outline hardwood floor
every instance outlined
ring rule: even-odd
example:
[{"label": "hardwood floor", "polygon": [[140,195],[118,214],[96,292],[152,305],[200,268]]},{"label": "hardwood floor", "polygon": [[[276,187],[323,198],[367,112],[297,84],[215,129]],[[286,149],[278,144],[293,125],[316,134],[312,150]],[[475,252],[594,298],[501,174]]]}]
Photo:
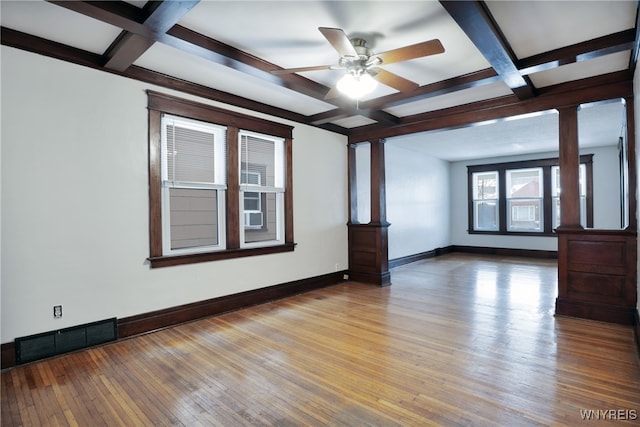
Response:
[{"label": "hardwood floor", "polygon": [[350,282],[72,354],[17,367],[2,373],[2,425],[157,426],[175,425],[234,426],[305,426],[309,425],[384,426],[464,425],[483,426],[576,426],[590,415],[593,425],[638,425],[640,421],[640,371],[631,327],[553,316],[553,306],[557,290],[556,261],[451,254],[395,268],[392,272],[392,286],[384,288]]}]

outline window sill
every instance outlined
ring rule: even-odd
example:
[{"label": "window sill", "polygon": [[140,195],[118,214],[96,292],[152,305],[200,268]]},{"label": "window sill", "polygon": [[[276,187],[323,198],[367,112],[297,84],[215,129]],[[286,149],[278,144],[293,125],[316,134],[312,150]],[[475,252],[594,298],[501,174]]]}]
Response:
[{"label": "window sill", "polygon": [[540,232],[512,232],[490,231],[482,231],[468,230],[468,234],[485,235],[490,235],[513,236],[520,236],[543,237],[557,237],[557,234],[554,232],[550,233]]},{"label": "window sill", "polygon": [[209,252],[170,256],[149,257],[148,260],[150,263],[151,268],[156,268],[195,263],[215,261],[245,257],[254,256],[277,253],[290,252],[294,250],[296,243],[286,243],[281,245],[253,248],[231,249],[214,252]]}]

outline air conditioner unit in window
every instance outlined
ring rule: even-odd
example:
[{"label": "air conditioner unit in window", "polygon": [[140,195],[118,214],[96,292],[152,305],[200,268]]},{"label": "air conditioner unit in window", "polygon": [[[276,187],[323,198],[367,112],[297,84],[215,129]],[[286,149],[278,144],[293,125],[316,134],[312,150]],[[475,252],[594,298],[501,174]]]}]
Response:
[{"label": "air conditioner unit in window", "polygon": [[261,228],[263,225],[263,216],[262,212],[244,212],[244,222],[245,228]]}]

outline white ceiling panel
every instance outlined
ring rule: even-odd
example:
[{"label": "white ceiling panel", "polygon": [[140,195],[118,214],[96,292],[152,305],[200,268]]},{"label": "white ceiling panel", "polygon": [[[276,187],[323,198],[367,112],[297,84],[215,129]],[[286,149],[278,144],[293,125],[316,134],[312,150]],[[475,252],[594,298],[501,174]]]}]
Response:
[{"label": "white ceiling panel", "polygon": [[68,10],[47,2],[39,0],[19,1],[11,1],[1,0],[0,5],[0,21],[2,26],[27,33],[97,54],[103,54],[120,33],[121,29]]},{"label": "white ceiling panel", "polygon": [[428,132],[391,138],[387,139],[387,143],[426,154],[435,157],[450,161],[458,161],[479,158],[486,158],[506,156],[516,154],[528,154],[553,151],[558,151],[558,119],[557,114],[549,113],[529,116],[515,117],[510,120],[493,121],[475,126],[439,132]]},{"label": "white ceiling panel", "polygon": [[[488,158],[526,154],[553,152],[558,151],[559,131],[558,116],[554,109],[547,112],[517,116],[502,120],[485,122],[474,126],[448,130],[427,132],[388,138],[386,143],[449,161],[459,161],[480,158]],[[581,148],[600,147],[616,145],[623,131],[624,115],[624,103],[620,100],[590,104],[581,108],[578,114],[579,126],[579,144]]]},{"label": "white ceiling panel", "polygon": [[491,13],[508,40],[517,57],[521,59],[530,56],[632,28],[635,26],[636,2],[631,0],[597,1],[493,1],[486,2]]},{"label": "white ceiling panel", "polygon": [[364,116],[357,115],[359,116],[353,116],[332,122],[337,125],[342,126],[346,128],[353,128],[368,125],[376,122]]},{"label": "white ceiling panel", "polygon": [[512,95],[510,89],[502,82],[497,82],[492,84],[484,85],[430,98],[385,109],[388,113],[401,117],[417,114],[426,111],[433,111],[445,108],[453,107],[457,105],[466,104],[502,96]]},{"label": "white ceiling panel", "polygon": [[574,63],[532,74],[529,76],[536,87],[544,87],[566,82],[627,69],[629,65],[630,51],[624,51],[577,63]]}]

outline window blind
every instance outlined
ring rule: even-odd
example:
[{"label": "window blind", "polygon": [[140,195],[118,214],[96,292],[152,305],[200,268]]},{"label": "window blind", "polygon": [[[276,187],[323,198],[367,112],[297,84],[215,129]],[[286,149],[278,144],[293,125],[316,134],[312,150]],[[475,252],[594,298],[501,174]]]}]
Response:
[{"label": "window blind", "polygon": [[257,186],[261,187],[265,190],[278,191],[284,191],[283,142],[281,139],[271,138],[245,132],[240,132],[240,183],[245,190]]},{"label": "window blind", "polygon": [[167,116],[162,119],[164,123],[163,130],[166,134],[166,147],[163,153],[165,169],[164,179],[174,184],[226,185],[226,133],[223,127]]}]

